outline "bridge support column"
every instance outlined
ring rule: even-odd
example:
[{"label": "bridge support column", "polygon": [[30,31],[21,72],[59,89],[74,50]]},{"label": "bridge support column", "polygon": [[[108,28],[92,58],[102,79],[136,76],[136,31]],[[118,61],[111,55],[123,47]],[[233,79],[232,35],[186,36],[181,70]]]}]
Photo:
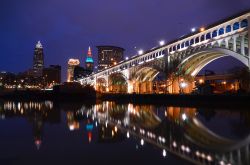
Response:
[{"label": "bridge support column", "polygon": [[241,36],[241,54],[244,55],[245,55],[245,36],[243,36],[245,35]]},{"label": "bridge support column", "polygon": [[225,45],[226,49],[229,49],[229,38],[226,38],[225,41]]},{"label": "bridge support column", "polygon": [[238,50],[236,50],[237,48],[236,45],[237,47],[236,40],[237,39],[236,36],[233,36],[233,51],[236,52]]},{"label": "bridge support column", "polygon": [[133,81],[128,81],[128,88],[127,86],[128,91],[126,92],[130,93],[133,93],[134,91],[134,85]]}]

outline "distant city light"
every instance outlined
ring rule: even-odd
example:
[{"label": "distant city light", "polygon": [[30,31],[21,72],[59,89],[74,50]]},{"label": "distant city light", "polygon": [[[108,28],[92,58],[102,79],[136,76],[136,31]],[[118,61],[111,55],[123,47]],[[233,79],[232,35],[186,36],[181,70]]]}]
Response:
[{"label": "distant city light", "polygon": [[143,53],[143,50],[139,50],[138,53],[140,55],[144,54]]},{"label": "distant city light", "polygon": [[196,30],[196,28],[193,28],[192,27],[191,32],[195,32]]},{"label": "distant city light", "polygon": [[159,42],[160,46],[162,46],[166,43],[164,42],[166,41],[162,40],[160,41]]},{"label": "distant city light", "polygon": [[128,57],[124,58],[127,60],[130,58]]}]

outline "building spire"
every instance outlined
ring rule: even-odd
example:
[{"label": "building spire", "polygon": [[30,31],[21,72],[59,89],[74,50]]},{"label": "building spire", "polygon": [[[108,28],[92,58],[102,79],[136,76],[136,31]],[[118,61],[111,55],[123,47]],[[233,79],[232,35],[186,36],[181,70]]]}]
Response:
[{"label": "building spire", "polygon": [[87,55],[90,57],[92,57],[91,47],[89,46]]},{"label": "building spire", "polygon": [[43,48],[41,42],[39,40],[36,45],[36,48]]}]

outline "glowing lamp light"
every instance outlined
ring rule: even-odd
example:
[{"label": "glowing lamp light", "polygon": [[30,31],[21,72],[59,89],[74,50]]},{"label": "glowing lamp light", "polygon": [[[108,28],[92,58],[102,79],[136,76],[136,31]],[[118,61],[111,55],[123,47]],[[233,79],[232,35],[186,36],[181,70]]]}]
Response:
[{"label": "glowing lamp light", "polygon": [[139,50],[138,53],[140,55],[144,54],[143,53],[143,50]]},{"label": "glowing lamp light", "polygon": [[128,57],[124,58],[127,60],[130,58]]},{"label": "glowing lamp light", "polygon": [[200,32],[202,32],[206,30],[204,29],[206,28],[202,27],[200,28]]},{"label": "glowing lamp light", "polygon": [[166,41],[162,40],[160,41],[159,42],[160,46],[162,46],[166,43],[164,42]]},{"label": "glowing lamp light", "polygon": [[196,28],[191,28],[191,32],[195,32],[196,30]]},{"label": "glowing lamp light", "polygon": [[204,81],[203,79],[199,79],[199,83],[201,84],[205,82]]},{"label": "glowing lamp light", "polygon": [[187,116],[184,112],[182,115],[182,119],[184,122],[187,118]]},{"label": "glowing lamp light", "polygon": [[187,87],[187,83],[183,82],[181,82],[180,85],[181,88],[183,88]]}]

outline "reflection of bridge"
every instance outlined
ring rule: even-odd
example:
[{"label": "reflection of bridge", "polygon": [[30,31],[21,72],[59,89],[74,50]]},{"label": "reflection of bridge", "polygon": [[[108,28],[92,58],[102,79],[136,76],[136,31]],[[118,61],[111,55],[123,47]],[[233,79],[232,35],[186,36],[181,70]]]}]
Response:
[{"label": "reflection of bridge", "polygon": [[[185,80],[185,76],[195,77],[201,69],[205,67],[208,64],[215,60],[226,56],[230,56],[242,62],[246,66],[250,68],[249,56],[250,54],[250,34],[250,29],[248,25],[250,20],[250,13],[246,13],[223,22],[196,33],[191,34],[176,40],[160,47],[152,49],[140,55],[135,56],[114,66],[98,72],[80,80],[81,84],[91,84],[99,91],[107,91],[126,92],[130,93],[134,92],[139,93],[149,93],[153,92],[153,81],[158,74],[168,75],[168,77],[164,79],[167,80],[165,86],[167,86],[170,93],[178,93],[179,89],[179,81],[174,75],[182,76]],[[191,82],[189,90],[192,89]],[[187,88],[185,92],[189,92]]]},{"label": "reflection of bridge", "polygon": [[[249,155],[249,150],[250,138],[248,137],[242,140],[238,141],[231,140],[220,136],[210,130],[206,127],[195,117],[196,113],[196,109],[184,108],[173,109],[173,107],[167,110],[165,114],[172,122],[166,122],[166,119],[160,120],[152,109],[146,109],[141,106],[135,106],[129,105],[120,107],[118,111],[122,111],[123,117],[117,113],[115,115],[110,113],[110,110],[114,111],[116,108],[114,104],[111,109],[108,104],[112,104],[107,102],[102,105],[98,105],[88,111],[87,113],[91,114],[101,123],[105,125],[110,125],[117,128],[128,136],[132,135],[140,139],[142,144],[145,141],[163,149],[163,152],[168,151],[172,153],[196,164],[219,164],[223,163],[240,164],[249,163],[250,160]],[[148,121],[155,121],[144,124],[141,124],[140,115]],[[164,128],[164,135],[158,131]],[[134,116],[137,120],[130,121]],[[146,116],[140,111],[146,111]],[[86,112],[84,106],[81,110]],[[164,123],[169,126],[164,127]]]}]

